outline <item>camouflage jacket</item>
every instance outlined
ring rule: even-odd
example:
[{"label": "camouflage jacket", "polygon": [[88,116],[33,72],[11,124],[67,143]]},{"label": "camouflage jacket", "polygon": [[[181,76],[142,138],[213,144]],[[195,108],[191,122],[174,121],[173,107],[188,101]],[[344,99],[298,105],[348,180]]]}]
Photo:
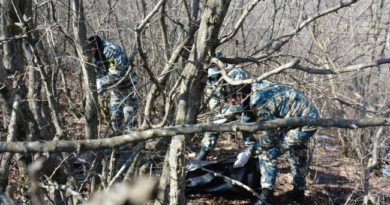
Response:
[{"label": "camouflage jacket", "polygon": [[[124,77],[129,68],[130,64],[128,57],[125,54],[124,50],[117,44],[105,39],[102,39],[104,48],[103,53],[107,60],[106,65],[108,65],[108,71],[106,71],[103,64],[97,62],[95,58],[92,59],[92,63],[96,65],[96,70],[97,79],[101,84],[102,88],[106,88],[114,84]],[[137,76],[134,68],[129,77],[122,82],[118,87],[118,89],[125,89],[130,87],[136,85],[136,80]]]},{"label": "camouflage jacket", "polygon": [[[290,86],[270,82],[270,81],[263,80],[259,83],[252,84],[252,92],[250,98],[250,108],[254,113],[257,120],[265,121],[283,118],[304,117],[318,117],[318,112],[316,107],[312,105],[302,92]],[[252,154],[261,147],[267,145],[261,144],[264,139],[275,140],[279,140],[280,135],[296,128],[291,128],[287,129],[266,131],[259,143],[252,135],[250,140],[246,140],[246,148],[251,151]],[[304,126],[299,129],[296,129],[296,132],[302,132],[316,130],[316,127]]]}]

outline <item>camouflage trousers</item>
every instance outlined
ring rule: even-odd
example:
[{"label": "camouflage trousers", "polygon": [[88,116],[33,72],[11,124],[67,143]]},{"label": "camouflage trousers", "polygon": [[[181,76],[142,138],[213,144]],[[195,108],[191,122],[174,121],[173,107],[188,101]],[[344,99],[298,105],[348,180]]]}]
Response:
[{"label": "camouflage trousers", "polygon": [[202,148],[207,151],[214,149],[216,145],[216,143],[218,139],[219,134],[216,132],[206,132],[204,135],[203,140],[202,138],[201,144]]},{"label": "camouflage trousers", "polygon": [[274,187],[278,170],[277,165],[277,158],[287,151],[289,161],[291,165],[292,179],[292,184],[295,189],[301,190],[305,190],[306,186],[306,178],[308,165],[307,146],[310,138],[315,134],[316,130],[302,131],[300,128],[289,130],[289,131],[280,135],[267,135],[262,137],[259,141],[259,146],[257,152],[259,155],[259,160],[261,171],[261,184],[262,188],[268,188],[273,189]]},{"label": "camouflage trousers", "polygon": [[[219,135],[219,133],[217,132],[206,132],[201,142],[201,145],[204,150],[208,151],[214,149],[216,145]],[[252,147],[253,146],[252,139],[252,133],[244,131],[242,131],[242,134],[245,145],[248,146]],[[256,119],[249,117],[251,116],[243,116],[243,118],[240,116],[237,121],[246,122],[254,122],[255,120]],[[225,114],[229,112],[227,111],[222,112]]]},{"label": "camouflage trousers", "polygon": [[115,90],[110,92],[110,99],[109,108],[111,119],[111,125],[114,131],[119,132],[122,127],[122,122],[123,120],[128,130],[136,126],[136,121],[135,117],[136,109],[136,98],[135,94],[131,93],[133,89],[128,89],[124,90]]},{"label": "camouflage trousers", "polygon": [[[209,151],[215,148],[219,135],[219,133],[215,132],[206,132],[201,142],[201,143],[202,148],[206,151]],[[243,140],[246,147],[251,147],[254,143],[251,140],[252,134],[249,132],[241,131],[242,133]],[[250,149],[252,148],[248,148]]]}]

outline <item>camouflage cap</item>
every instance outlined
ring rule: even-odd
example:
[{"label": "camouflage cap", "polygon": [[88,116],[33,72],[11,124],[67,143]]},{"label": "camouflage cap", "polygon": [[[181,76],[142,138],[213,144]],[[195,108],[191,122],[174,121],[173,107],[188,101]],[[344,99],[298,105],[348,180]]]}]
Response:
[{"label": "camouflage cap", "polygon": [[220,74],[220,69],[217,67],[210,67],[207,72],[207,77],[209,77]]},{"label": "camouflage cap", "polygon": [[239,68],[235,67],[233,70],[229,71],[228,76],[230,78],[233,80],[244,80],[249,78],[249,73],[241,68]]},{"label": "camouflage cap", "polygon": [[210,61],[209,65],[208,66],[208,72],[207,70],[208,74],[207,77],[210,77],[214,75],[219,74],[220,70],[223,69],[224,69],[224,64],[217,58],[212,58]]}]

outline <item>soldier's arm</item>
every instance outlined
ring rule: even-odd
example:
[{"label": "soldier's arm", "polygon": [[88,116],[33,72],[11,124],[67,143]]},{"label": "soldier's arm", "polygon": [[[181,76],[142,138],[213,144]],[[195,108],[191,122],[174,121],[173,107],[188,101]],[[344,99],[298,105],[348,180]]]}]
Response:
[{"label": "soldier's arm", "polygon": [[107,87],[114,84],[124,77],[128,68],[128,66],[123,64],[124,58],[127,58],[124,56],[120,56],[116,58],[112,58],[108,59],[109,63],[109,71],[106,76],[104,76],[101,78],[99,80],[103,88]]},{"label": "soldier's arm", "polygon": [[252,133],[243,131],[242,133],[243,135],[244,144],[246,149],[249,154],[250,152],[250,156],[254,156],[257,155],[257,152],[256,152],[259,146],[259,142],[254,136]]},{"label": "soldier's arm", "polygon": [[[252,156],[255,155],[261,154],[263,148],[266,147],[270,146],[274,143],[273,138],[274,140],[277,135],[277,131],[276,131],[270,130],[272,131],[266,131],[260,138],[256,138],[253,134],[245,134],[243,131],[243,135],[245,144],[247,150]],[[249,118],[250,122],[259,121],[264,121],[271,120],[275,119],[275,115],[271,105],[262,105],[262,109],[253,110],[253,113],[248,113],[253,117]]]},{"label": "soldier's arm", "polygon": [[[248,153],[250,153],[250,156],[253,156],[257,154],[256,151],[258,149],[259,145],[258,138],[257,140],[253,133],[245,131],[242,131],[243,138],[245,147]],[[240,121],[248,123],[257,121],[255,116],[254,113],[250,113],[247,112],[242,114]]]},{"label": "soldier's arm", "polygon": [[[101,82],[102,88],[105,88],[116,83],[124,77],[129,68],[129,60],[125,54],[123,49],[118,45],[112,42],[106,40],[105,42],[104,40],[104,47],[105,45],[104,53],[108,62],[109,69],[107,75],[102,77],[103,78],[97,79]],[[134,71],[131,73],[131,77],[136,81],[136,75]]]}]

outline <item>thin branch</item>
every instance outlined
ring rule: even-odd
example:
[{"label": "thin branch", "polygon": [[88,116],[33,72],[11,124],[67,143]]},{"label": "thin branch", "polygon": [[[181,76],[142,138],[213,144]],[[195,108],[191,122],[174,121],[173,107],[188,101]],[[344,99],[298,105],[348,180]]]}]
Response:
[{"label": "thin branch", "polygon": [[145,69],[150,79],[157,87],[160,91],[161,92],[163,93],[164,90],[163,87],[154,76],[153,72],[150,69],[147,62],[147,56],[143,51],[142,46],[141,35],[144,29],[152,16],[157,13],[160,8],[166,0],[160,0],[154,8],[141,22],[135,30],[136,38],[136,46],[141,58],[143,61],[142,67]]},{"label": "thin branch", "polygon": [[296,33],[292,33],[294,34],[289,34],[280,36],[276,38],[272,39],[266,44],[256,51],[250,56],[252,56],[265,49],[270,46],[275,42],[280,41],[282,39],[287,38],[291,39],[294,35],[299,35]]},{"label": "thin branch", "polygon": [[238,80],[234,80],[228,77],[226,72],[225,69],[222,69],[221,72],[223,79],[228,83],[232,85],[250,84],[258,82],[265,79],[270,76],[278,73],[289,68],[293,68],[293,67],[298,65],[300,61],[300,59],[295,59],[295,60],[287,64],[281,66],[275,69],[265,73],[257,78],[255,79]]},{"label": "thin branch", "polygon": [[106,88],[101,91],[100,91],[99,95],[100,94],[106,91],[110,90],[114,88],[116,88],[124,81],[128,79],[128,77],[133,70],[134,68],[133,62],[135,58],[137,53],[138,53],[138,50],[134,48],[132,52],[129,57],[130,64],[131,68],[127,70],[124,76],[118,81],[114,84]]},{"label": "thin branch", "polygon": [[235,36],[250,13],[258,3],[261,0],[252,0],[247,7],[243,12],[240,18],[235,25],[232,31],[228,34],[222,37],[221,38],[219,44],[219,45],[223,44],[231,39]]},{"label": "thin branch", "polygon": [[27,34],[22,34],[18,35],[13,36],[15,37],[10,38],[6,38],[4,37],[0,38],[0,46],[3,46],[3,44],[7,44],[8,42],[13,40],[22,39],[27,37]]},{"label": "thin branch", "polygon": [[141,22],[138,26],[136,30],[137,33],[142,31],[145,27],[149,21],[151,17],[157,13],[159,9],[166,0],[160,0],[154,8]]},{"label": "thin branch", "polygon": [[68,185],[61,185],[49,184],[45,184],[41,183],[38,185],[42,188],[49,189],[53,188],[57,190],[61,190],[65,191],[70,195],[77,196],[77,199],[82,202],[83,202],[87,201],[83,198],[81,193],[75,191]]},{"label": "thin branch", "polygon": [[[322,11],[318,12],[312,16],[307,18],[290,34],[288,34],[292,36],[285,38],[281,39],[283,38],[277,37],[280,39],[278,43],[274,44],[274,45],[271,49],[266,52],[256,56],[253,56],[254,55],[264,50],[267,47],[262,47],[263,50],[258,50],[256,51],[251,55],[258,60],[263,59],[280,50],[280,48],[292,39],[294,35],[295,35],[312,22],[321,17],[331,13],[336,12],[341,9],[345,7],[347,7],[357,2],[359,0],[349,0],[346,2],[342,2],[337,6],[326,9]],[[270,40],[273,41],[275,40]]]},{"label": "thin branch", "polygon": [[177,89],[180,84],[181,83],[183,78],[181,76],[180,78],[175,84],[171,90],[167,98],[165,99],[169,102],[165,104],[165,114],[163,120],[157,125],[151,125],[151,128],[156,128],[165,126],[166,123],[168,119],[170,113],[169,112],[170,108],[171,110],[172,102],[174,101],[174,97],[175,97],[177,93]]},{"label": "thin branch", "polygon": [[[166,63],[164,68],[159,77],[158,80],[160,84],[165,85],[167,80],[168,80],[170,75],[168,73],[173,69],[174,65],[178,60],[181,54],[187,45],[189,45],[193,39],[195,35],[195,33],[198,29],[200,27],[196,26],[191,26],[190,31],[187,35],[185,39],[180,43],[172,53],[170,58],[168,62]],[[158,93],[157,94],[158,89],[156,86],[152,86],[148,94],[146,103],[145,107],[144,116],[145,116],[144,121],[141,127],[141,129],[145,129],[149,127],[150,119],[153,105],[154,105],[156,97],[157,97]]]},{"label": "thin branch", "polygon": [[236,180],[235,180],[223,175],[210,170],[202,167],[197,167],[197,168],[209,173],[213,174],[214,176],[222,178],[226,181],[230,182],[232,184],[243,188],[252,194],[264,203],[264,205],[270,205],[262,199],[261,200],[260,195],[248,186]]},{"label": "thin branch", "polygon": [[355,72],[363,69],[372,67],[376,67],[382,64],[389,64],[390,62],[390,58],[381,58],[383,59],[379,59],[370,63],[367,63],[355,65],[344,67],[339,68],[335,69],[317,69],[299,65],[294,66],[295,69],[301,70],[308,73],[313,74],[336,74],[350,72]]},{"label": "thin branch", "polygon": [[[47,80],[47,75],[44,69],[44,65],[45,67],[43,60],[39,57],[43,54],[39,52],[43,49],[41,44],[36,44],[38,43],[32,40],[40,38],[40,34],[37,30],[33,32],[29,32],[27,35],[28,49],[29,47],[31,53],[28,55],[32,55],[36,62],[46,92],[47,98],[53,121],[56,130],[56,134],[55,139],[61,139],[66,137],[67,133],[65,129],[62,125],[59,114],[54,96],[51,91],[49,83]],[[13,5],[15,11],[20,23],[18,24],[23,31],[30,31],[36,27],[32,24],[30,28],[29,24],[22,18],[22,14],[19,9],[15,6],[13,1],[11,1]]]},{"label": "thin branch", "polygon": [[124,164],[116,174],[113,178],[108,184],[107,188],[110,188],[114,183],[120,176],[132,163],[136,155],[145,148],[145,143],[141,143],[143,144],[140,144],[130,150],[131,154],[128,158]]},{"label": "thin branch", "polygon": [[168,28],[165,21],[165,16],[167,15],[165,9],[166,5],[165,1],[161,7],[161,12],[160,10],[161,15],[160,20],[159,18],[161,32],[162,38],[162,47],[164,50],[164,56],[166,61],[168,61],[170,58],[169,48],[170,49],[167,33],[167,28]]},{"label": "thin branch", "polygon": [[[19,114],[20,110],[19,108],[22,101],[22,99],[18,96],[16,96],[13,103],[11,116],[8,128],[7,142],[11,142],[16,140],[15,139],[17,134],[17,130],[21,128],[17,125],[20,118]],[[2,157],[0,161],[0,187],[4,186],[5,187],[8,183],[8,179],[10,168],[11,161],[13,157],[13,153],[3,153]]]},{"label": "thin branch", "polygon": [[[383,64],[390,64],[390,58],[383,58],[372,62],[368,63],[359,64],[345,67],[342,67],[334,69],[321,69],[313,68],[306,66],[298,64],[297,64],[293,66],[287,68],[290,68],[300,70],[306,72],[306,73],[323,75],[332,74],[337,74],[351,72],[356,72],[367,68],[376,67]],[[222,57],[218,59],[224,63],[232,63],[237,64],[241,63],[252,62],[258,63],[260,62],[253,58],[228,58]],[[258,80],[249,79],[244,82],[254,81],[252,82],[258,82]],[[269,71],[274,74],[279,72]],[[280,69],[285,70],[280,67],[276,69],[276,70]],[[281,67],[283,67],[288,65],[290,64],[286,64]]]}]

